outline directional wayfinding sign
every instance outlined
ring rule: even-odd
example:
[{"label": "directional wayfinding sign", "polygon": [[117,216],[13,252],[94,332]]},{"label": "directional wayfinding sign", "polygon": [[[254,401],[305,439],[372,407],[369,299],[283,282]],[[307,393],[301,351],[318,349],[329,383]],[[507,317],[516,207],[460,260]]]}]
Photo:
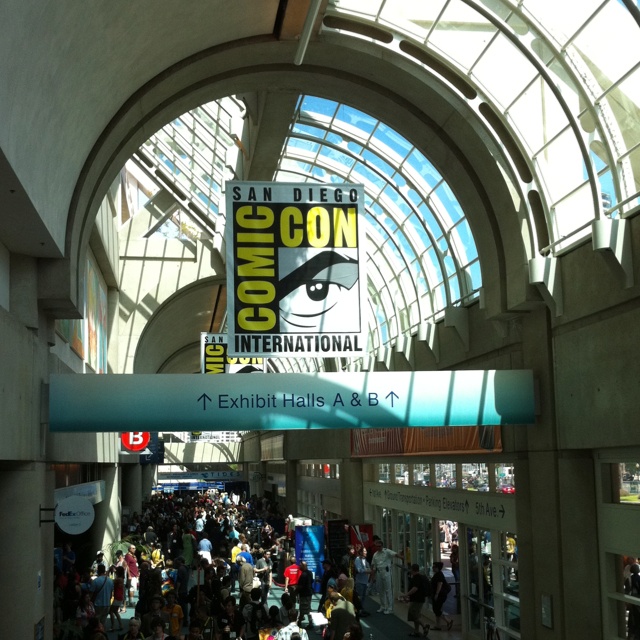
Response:
[{"label": "directional wayfinding sign", "polygon": [[532,372],[528,370],[498,371],[310,373],[265,374],[242,379],[235,375],[168,374],[164,375],[51,375],[49,429],[55,432],[120,432],[123,424],[145,431],[285,430],[289,429],[460,426],[516,424],[534,423],[534,389]]},{"label": "directional wayfinding sign", "polygon": [[446,520],[451,520],[489,529],[514,530],[516,526],[515,496],[466,490],[458,490],[379,483],[365,483],[363,488],[366,502],[390,509],[397,509]]},{"label": "directional wayfinding sign", "polygon": [[138,452],[145,450],[149,443],[152,435],[148,432],[129,432],[121,434],[121,441],[122,445],[127,451]]}]

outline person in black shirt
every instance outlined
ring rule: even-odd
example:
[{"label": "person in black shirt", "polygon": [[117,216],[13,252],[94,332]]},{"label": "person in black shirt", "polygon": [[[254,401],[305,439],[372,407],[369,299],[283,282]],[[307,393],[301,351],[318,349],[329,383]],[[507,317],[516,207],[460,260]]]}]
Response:
[{"label": "person in black shirt", "polygon": [[427,637],[430,629],[430,625],[426,623],[426,618],[422,612],[423,607],[430,594],[430,583],[427,577],[420,573],[420,569],[418,564],[412,564],[409,580],[409,589],[405,594],[401,594],[400,598],[410,603],[408,609],[407,620],[413,623],[415,629],[409,636],[416,637],[421,637],[420,627],[422,627],[425,637]]},{"label": "person in black shirt", "polygon": [[299,599],[299,622],[303,622],[306,617],[311,627],[312,621],[310,614],[311,612],[311,605],[313,593],[313,573],[309,570],[306,561],[301,561],[300,566],[301,571],[297,585],[297,592]]},{"label": "person in black shirt", "polygon": [[330,560],[326,559],[322,561],[323,571],[320,586],[320,599],[317,610],[324,613],[325,609],[325,603],[327,596],[327,585],[330,579],[338,580],[338,572]]},{"label": "person in black shirt", "polygon": [[228,596],[224,601],[224,612],[217,618],[218,632],[218,638],[221,640],[239,640],[242,636],[244,632],[245,622],[244,618],[236,606],[236,599],[232,596]]}]

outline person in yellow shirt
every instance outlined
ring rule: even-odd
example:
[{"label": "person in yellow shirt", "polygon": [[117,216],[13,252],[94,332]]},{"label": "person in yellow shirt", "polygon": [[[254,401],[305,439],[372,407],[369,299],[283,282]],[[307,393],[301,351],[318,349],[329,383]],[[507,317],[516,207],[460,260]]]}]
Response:
[{"label": "person in yellow shirt", "polygon": [[240,567],[236,561],[237,561],[238,554],[242,551],[241,542],[236,537],[235,543],[231,550],[230,561],[231,592],[235,591],[236,583],[238,579],[239,571]]},{"label": "person in yellow shirt", "polygon": [[177,638],[180,637],[184,616],[182,608],[176,602],[176,596],[175,591],[170,591],[165,594],[166,604],[162,612],[168,617],[169,623],[169,634]]}]

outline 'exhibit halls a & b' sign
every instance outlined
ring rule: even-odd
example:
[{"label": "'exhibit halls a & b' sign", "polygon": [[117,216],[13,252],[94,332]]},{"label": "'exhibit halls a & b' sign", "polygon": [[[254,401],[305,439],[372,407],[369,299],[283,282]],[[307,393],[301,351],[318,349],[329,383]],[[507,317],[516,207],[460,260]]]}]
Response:
[{"label": "'exhibit halls a & b' sign", "polygon": [[229,353],[235,355],[257,355],[275,357],[362,355],[366,350],[366,287],[364,234],[364,190],[362,185],[294,183],[227,182],[227,224],[226,228],[227,264]]}]

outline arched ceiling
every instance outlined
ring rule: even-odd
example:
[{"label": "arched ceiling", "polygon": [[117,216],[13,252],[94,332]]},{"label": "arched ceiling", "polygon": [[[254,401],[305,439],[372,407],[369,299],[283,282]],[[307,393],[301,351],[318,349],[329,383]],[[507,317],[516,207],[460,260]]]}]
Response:
[{"label": "arched ceiling", "polygon": [[[469,223],[482,269],[482,303],[489,318],[505,317],[545,301],[559,314],[562,305],[547,274],[556,272],[555,258],[590,236],[595,225],[634,215],[638,210],[640,138],[637,89],[640,76],[639,5],[629,0],[585,0],[566,12],[546,0],[441,0],[424,4],[406,0],[332,0],[290,2],[238,0],[179,4],[165,0],[90,3],[80,11],[65,2],[6,1],[0,17],[0,72],[5,90],[0,93],[0,207],[0,239],[10,251],[50,259],[40,261],[41,307],[62,318],[81,302],[81,268],[96,212],[109,185],[130,156],[163,125],[196,106],[228,96],[245,97],[248,107],[256,106],[249,155],[242,179],[270,179],[276,151],[281,151],[301,94],[317,96],[353,107],[392,128],[425,155],[448,183]],[[624,270],[627,257],[608,246]],[[15,233],[19,224],[28,225],[32,233]],[[616,48],[601,34],[616,34]]]}]

